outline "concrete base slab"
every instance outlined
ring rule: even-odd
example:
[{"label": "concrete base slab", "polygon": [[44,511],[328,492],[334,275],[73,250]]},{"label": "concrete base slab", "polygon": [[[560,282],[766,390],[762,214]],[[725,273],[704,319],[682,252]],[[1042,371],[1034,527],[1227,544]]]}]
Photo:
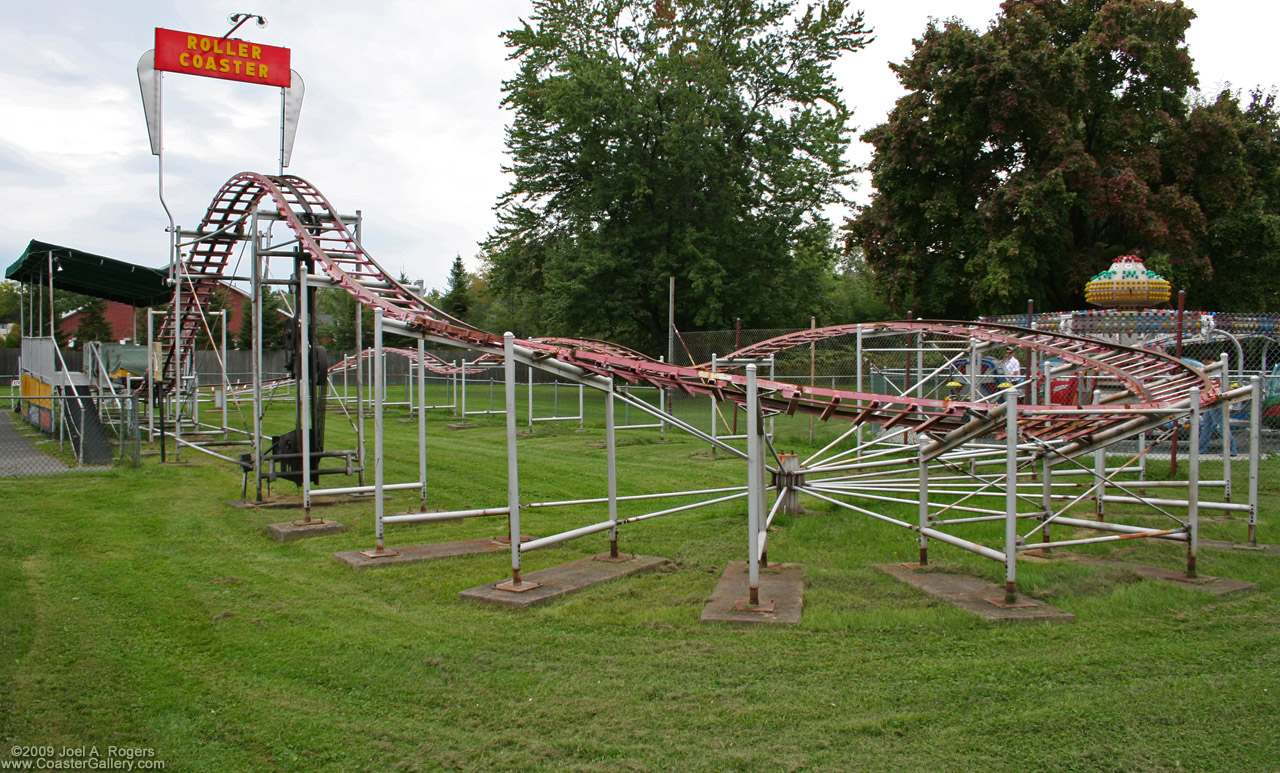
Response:
[{"label": "concrete base slab", "polygon": [[1030,622],[1041,623],[1074,622],[1076,618],[1070,613],[1021,594],[1014,604],[1005,604],[1003,587],[972,576],[934,572],[922,572],[917,564],[879,564],[874,567],[932,596],[948,602],[965,611],[977,615],[987,622]]},{"label": "concrete base slab", "polygon": [[[301,496],[284,496],[261,500],[248,499],[227,501],[228,504],[239,509],[251,510],[260,509],[303,509],[303,502]],[[320,498],[313,498],[311,503],[313,508],[367,501],[371,494],[363,494],[357,493],[337,496],[324,496]]]},{"label": "concrete base slab", "polygon": [[445,425],[447,429],[454,430],[470,429],[482,426],[478,423],[474,422],[459,422],[457,423],[450,423]]},{"label": "concrete base slab", "polygon": [[664,558],[649,556],[631,555],[620,561],[609,560],[609,554],[580,559],[564,564],[527,573],[522,576],[522,586],[537,584],[534,588],[517,592],[515,588],[504,590],[500,586],[511,583],[510,579],[461,591],[458,598],[479,603],[523,609],[576,592],[596,584],[628,576],[651,572],[669,561]]},{"label": "concrete base slab", "polygon": [[[350,551],[333,553],[334,559],[355,569],[360,569],[420,562],[458,556],[481,554],[509,550],[509,542],[488,538],[389,548],[384,556],[370,557],[363,551]],[[533,538],[522,535],[522,542]]]},{"label": "concrete base slab", "polygon": [[1224,540],[1211,540],[1201,539],[1199,542],[1199,547],[1222,550],[1237,550],[1264,553],[1270,555],[1280,555],[1280,546],[1276,545],[1250,545],[1246,543],[1240,543]]},{"label": "concrete base slab", "polygon": [[1126,562],[1087,558],[1084,562],[1132,572],[1144,578],[1164,581],[1201,590],[1217,596],[1254,589],[1258,586],[1254,583],[1200,574],[1194,578],[1188,578],[1185,572]]},{"label": "concrete base slab", "polygon": [[271,524],[266,527],[267,534],[281,542],[287,542],[307,538],[343,532],[346,530],[344,525],[335,521],[328,521],[320,519],[309,522],[301,521],[293,521]]},{"label": "concrete base slab", "polygon": [[704,608],[701,618],[703,623],[720,622],[742,625],[761,624],[795,624],[799,620],[803,607],[803,564],[774,564],[761,568],[759,574],[759,605],[753,609],[749,603],[749,568],[746,560],[729,563],[714,591],[711,599]]}]

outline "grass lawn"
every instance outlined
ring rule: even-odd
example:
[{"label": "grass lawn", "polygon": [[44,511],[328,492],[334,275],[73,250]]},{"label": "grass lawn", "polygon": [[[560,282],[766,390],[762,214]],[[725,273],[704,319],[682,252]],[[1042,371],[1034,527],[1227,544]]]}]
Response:
[{"label": "grass lawn", "polygon": [[[264,537],[264,525],[292,517],[286,510],[236,510],[241,476],[222,461],[184,452],[184,464],[162,466],[150,456],[140,468],[0,482],[0,761],[16,745],[147,747],[172,770],[565,771],[664,770],[1279,770],[1280,558],[1265,553],[1201,549],[1200,571],[1259,583],[1256,591],[1223,597],[1067,561],[1019,564],[1020,588],[1076,615],[1078,623],[1054,626],[993,626],[899,584],[869,565],[917,557],[912,533],[807,500],[808,516],[778,518],[769,559],[805,565],[805,612],[796,627],[748,629],[702,625],[698,618],[727,561],[745,558],[745,502],[647,520],[622,531],[622,550],[671,558],[663,572],[604,585],[526,612],[476,606],[457,600],[458,591],[507,576],[510,555],[498,553],[358,572],[332,561],[333,551],[372,547],[372,503],[339,505],[316,510],[349,526],[346,534],[281,545]],[[448,430],[443,412],[429,418],[429,505],[444,509],[505,505],[504,429],[498,419],[479,419],[476,429]],[[519,441],[523,501],[599,496],[605,492],[603,434],[589,406],[586,433],[547,423]],[[745,466],[736,460],[692,460],[706,447],[678,434],[643,430],[621,436],[620,494],[745,484]],[[448,524],[387,527],[391,546],[499,535],[506,519],[472,519]],[[416,475],[416,424],[399,424],[402,410],[388,412],[389,483]],[[1171,568],[1183,566],[1181,546],[1151,541],[1073,549]],[[604,506],[527,511],[523,531],[539,535],[603,520]],[[561,563],[608,548],[603,533],[526,555],[526,571]],[[1279,541],[1280,462],[1265,461],[1260,540]],[[1003,569],[994,563],[935,542],[930,557],[944,568],[999,579]],[[1246,526],[1240,518],[1203,520],[1201,537],[1243,540]],[[807,424],[778,430],[788,451],[807,447]],[[344,418],[330,413],[331,448],[349,447]],[[394,496],[388,514],[414,508],[417,495]],[[1236,491],[1244,492],[1248,465],[1237,464]]]}]

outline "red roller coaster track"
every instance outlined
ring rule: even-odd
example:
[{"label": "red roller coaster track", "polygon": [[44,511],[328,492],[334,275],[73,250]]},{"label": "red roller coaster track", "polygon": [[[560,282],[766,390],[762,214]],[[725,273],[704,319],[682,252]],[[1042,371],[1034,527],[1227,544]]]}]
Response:
[{"label": "red roller coaster track", "polygon": [[[216,195],[199,228],[200,237],[183,263],[185,303],[181,320],[167,318],[161,339],[169,346],[164,379],[171,382],[176,364],[193,351],[199,320],[199,306],[207,301],[225,271],[233,248],[245,236],[252,213],[268,198],[297,239],[298,246],[334,283],[367,307],[381,310],[386,318],[435,342],[501,354],[504,339],[453,318],[421,299],[375,262],[357,242],[331,204],[315,186],[295,175],[274,176],[245,172],[233,176]],[[1073,368],[1099,373],[1124,389],[1102,406],[1019,405],[1019,424],[1024,434],[1056,445],[1059,453],[1069,455],[1089,450],[1094,442],[1110,441],[1158,426],[1169,418],[1136,410],[1185,408],[1191,388],[1199,388],[1203,407],[1216,401],[1219,387],[1203,371],[1161,352],[1114,345],[1087,338],[987,323],[920,320],[863,324],[864,332],[926,335],[985,345],[1010,346],[1058,358]],[[1000,432],[1004,404],[869,393],[761,380],[762,406],[774,412],[914,429],[935,440],[929,454],[938,453],[987,432]],[[745,376],[701,366],[684,367],[656,361],[630,349],[599,341],[565,338],[538,338],[516,341],[534,363],[552,361],[579,369],[581,373],[745,403]],[[729,359],[763,358],[799,346],[855,333],[858,326],[842,325],[800,332],[749,346],[729,355]],[[174,324],[179,326],[180,349],[174,351]]]}]

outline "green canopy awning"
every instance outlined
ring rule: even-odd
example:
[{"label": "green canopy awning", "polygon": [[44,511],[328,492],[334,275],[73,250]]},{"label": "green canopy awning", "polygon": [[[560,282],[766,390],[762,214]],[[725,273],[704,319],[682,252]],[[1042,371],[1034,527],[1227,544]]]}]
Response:
[{"label": "green canopy awning", "polygon": [[54,264],[53,283],[54,288],[119,302],[138,307],[145,307],[165,303],[171,299],[172,291],[167,282],[167,272],[137,265],[67,247],[31,240],[21,257],[6,270],[6,279],[27,283],[47,283],[51,256]]}]

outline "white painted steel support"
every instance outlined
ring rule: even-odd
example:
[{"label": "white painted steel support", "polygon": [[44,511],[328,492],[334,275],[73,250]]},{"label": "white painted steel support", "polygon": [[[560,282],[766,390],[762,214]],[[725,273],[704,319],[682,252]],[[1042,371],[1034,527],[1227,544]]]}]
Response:
[{"label": "white painted steel support", "polygon": [[222,395],[222,422],[223,438],[227,438],[230,430],[229,423],[229,407],[231,387],[227,366],[228,346],[228,311],[224,309],[220,311],[221,319],[221,347]]},{"label": "white painted steel support", "polygon": [[928,562],[928,551],[929,543],[926,531],[929,527],[929,480],[928,461],[925,456],[925,450],[929,442],[925,436],[919,436],[917,440],[919,496],[918,515],[918,526],[920,531],[918,541],[920,566],[926,566]]},{"label": "white painted steel support", "polygon": [[147,322],[147,371],[148,439],[149,445],[153,445],[155,438],[155,390],[154,386],[157,382],[153,350],[154,344],[154,310],[148,310],[146,314]]},{"label": "white painted steel support", "polygon": [[[863,325],[858,324],[855,329],[855,391],[859,393],[863,393],[863,340],[864,332]],[[861,447],[863,440],[863,428],[861,422],[856,426],[855,433],[855,444]]]},{"label": "white painted steel support", "polygon": [[757,370],[754,364],[746,365],[746,380],[748,452],[748,511],[749,551],[749,605],[759,606],[760,525],[760,516],[764,506],[764,486],[761,478],[763,456],[757,384]]},{"label": "white painted steel support", "polygon": [[1140,455],[1138,465],[1138,476],[1140,481],[1146,481],[1147,477],[1147,461],[1148,457],[1147,448],[1147,443],[1148,433],[1144,431],[1138,435],[1138,450]]},{"label": "white painted steel support", "polygon": [[385,380],[385,364],[383,360],[383,312],[381,308],[375,308],[373,321],[374,353],[372,359],[372,371],[373,381],[372,388],[374,415],[374,481],[376,552],[380,554],[385,553],[383,519],[385,515],[384,460],[383,388]]},{"label": "white painted steel support", "polygon": [[1051,527],[1050,519],[1053,515],[1052,500],[1053,472],[1050,462],[1050,457],[1047,452],[1042,460],[1041,503],[1044,521],[1042,527],[1045,542],[1051,541],[1050,533]]},{"label": "white painted steel support", "polygon": [[614,395],[614,387],[612,382],[609,389],[605,394],[606,453],[607,475],[608,519],[612,525],[609,532],[610,546],[610,557],[618,558],[617,499],[616,439]]},{"label": "white painted steel support", "polygon": [[1016,599],[1017,512],[1018,431],[1017,415],[1018,391],[1016,387],[1006,390],[1006,409],[1005,424],[1007,449],[1006,454],[1005,481],[1005,562],[1006,574],[1005,597],[1006,603],[1013,603]]},{"label": "white painted steel support", "polygon": [[417,367],[417,379],[418,391],[417,395],[418,425],[419,478],[421,483],[420,494],[420,510],[425,512],[427,504],[427,473],[425,393],[425,341],[418,338],[417,345],[418,362]]},{"label": "white painted steel support", "polygon": [[977,400],[979,391],[978,386],[978,381],[981,375],[981,368],[980,351],[976,341],[970,344],[968,363],[968,382],[969,380],[968,398],[971,402]]},{"label": "white painted steel support", "polygon": [[514,349],[514,334],[507,331],[504,335],[504,364],[506,411],[507,461],[507,486],[509,529],[512,567],[512,575],[511,586],[522,587],[520,545],[520,512],[517,444],[516,385],[516,365]]},{"label": "white painted steel support", "polygon": [[[1232,491],[1232,476],[1231,472],[1233,448],[1233,439],[1230,413],[1231,403],[1224,399],[1221,404],[1220,425],[1220,434],[1223,471],[1223,478],[1226,482],[1223,496],[1225,501],[1230,502]],[[1229,376],[1229,355],[1224,351],[1220,357],[1220,395],[1225,395],[1231,388]]]},{"label": "white painted steel support", "polygon": [[[363,307],[357,304],[354,312],[356,356],[357,429],[357,445],[359,453],[359,474],[358,481],[359,485],[365,485],[366,451],[365,406],[364,402],[365,392],[364,384],[365,378],[365,355],[363,343]],[[362,212],[357,210],[356,230],[353,236],[357,244],[360,244],[362,236]]]},{"label": "white painted steel support", "polygon": [[297,265],[297,298],[295,302],[295,314],[299,324],[298,349],[298,366],[296,372],[297,393],[300,407],[299,424],[302,458],[300,486],[302,490],[304,521],[309,523],[311,519],[311,504],[310,500],[312,452],[311,428],[313,423],[311,397],[313,384],[311,364],[310,335],[310,307],[308,296],[307,276],[309,272],[304,260],[299,258]]},{"label": "white painted steel support", "polygon": [[[183,398],[182,390],[183,360],[181,341],[183,325],[182,285],[185,266],[177,245],[177,226],[171,227],[171,273],[174,284],[174,295],[170,311],[174,319],[172,360],[174,365],[173,418],[172,426],[175,440],[174,455],[174,462],[181,460],[181,433]],[[53,330],[52,315],[52,269],[50,279],[50,291],[51,331]]]},{"label": "white painted steel support", "polygon": [[1200,406],[1200,388],[1192,388],[1190,392],[1191,413],[1190,418],[1190,437],[1188,457],[1189,474],[1188,483],[1188,518],[1189,536],[1186,575],[1191,578],[1197,577],[1196,561],[1198,548],[1199,472],[1199,446],[1201,413]]},{"label": "white painted steel support", "polygon": [[1263,408],[1263,395],[1261,378],[1253,375],[1251,382],[1250,422],[1249,501],[1248,545],[1257,546],[1257,526],[1259,503],[1259,482],[1261,415]]},{"label": "white painted steel support", "polygon": [[263,501],[263,475],[262,464],[263,450],[262,439],[263,399],[262,388],[263,374],[262,277],[264,272],[263,263],[265,259],[259,254],[261,246],[260,242],[258,214],[256,208],[251,217],[251,267],[252,359],[253,415],[253,469],[255,477],[256,501]]},{"label": "white painted steel support", "polygon": [[[1099,521],[1104,521],[1105,508],[1106,484],[1107,479],[1106,468],[1106,446],[1099,446],[1094,455],[1095,518]],[[1097,390],[1093,390],[1091,404],[1096,405],[1101,404],[1102,393]]]}]

